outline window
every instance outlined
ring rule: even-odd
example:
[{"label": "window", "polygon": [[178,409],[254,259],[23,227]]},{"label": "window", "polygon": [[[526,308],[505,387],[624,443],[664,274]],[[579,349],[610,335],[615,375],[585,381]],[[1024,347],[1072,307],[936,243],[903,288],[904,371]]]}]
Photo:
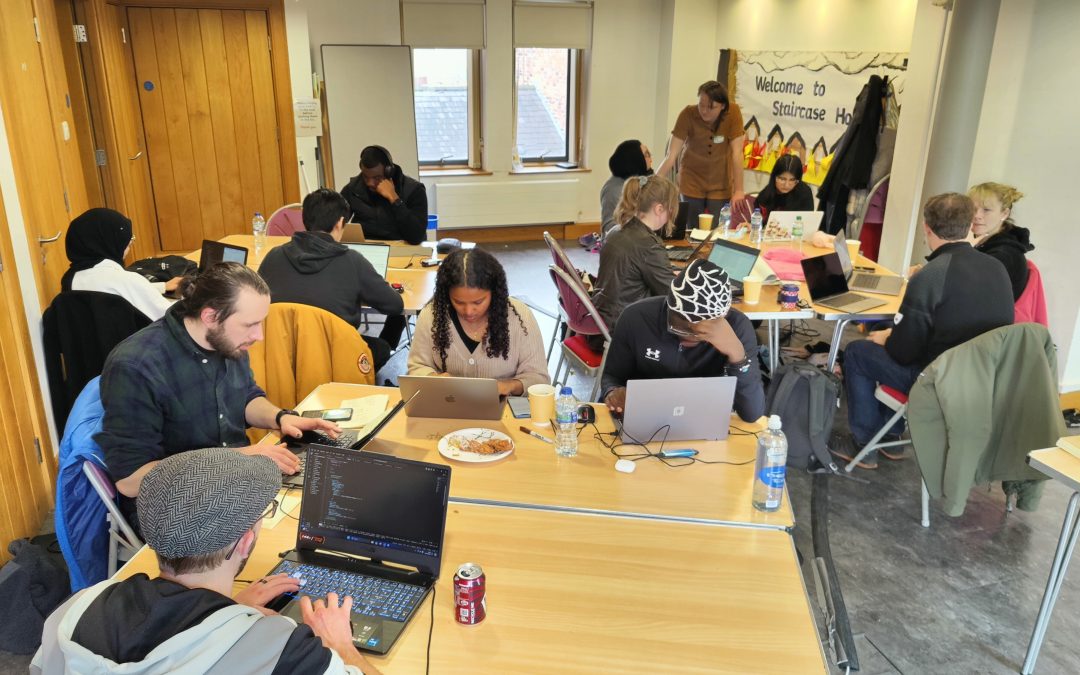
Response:
[{"label": "window", "polygon": [[423,166],[468,166],[472,157],[479,156],[473,150],[476,136],[474,132],[477,106],[474,74],[480,71],[476,66],[476,51],[468,49],[413,49],[414,98],[419,164]]},{"label": "window", "polygon": [[516,143],[517,155],[522,162],[570,161],[575,154],[577,130],[577,50],[561,48],[530,48],[515,48]]}]

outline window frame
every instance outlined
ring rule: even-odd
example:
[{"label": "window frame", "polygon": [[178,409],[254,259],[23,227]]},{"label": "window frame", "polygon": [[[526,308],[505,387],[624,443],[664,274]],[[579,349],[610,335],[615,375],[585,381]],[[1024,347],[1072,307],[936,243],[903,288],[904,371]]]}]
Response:
[{"label": "window frame", "polygon": [[[567,97],[566,118],[566,140],[563,154],[532,157],[518,156],[518,163],[523,166],[541,166],[564,162],[577,162],[581,154],[581,147],[583,110],[582,101],[583,64],[585,60],[584,50],[576,48],[553,48],[567,51],[567,74],[566,93]],[[513,58],[514,70],[513,75],[514,117],[512,151],[517,156],[518,146],[518,108],[517,50],[531,48],[527,47],[514,47]]]},{"label": "window frame", "polygon": [[[466,60],[467,118],[467,158],[446,158],[438,160],[418,160],[418,168],[421,173],[448,170],[474,169],[482,166],[483,162],[482,150],[483,146],[481,135],[481,115],[483,95],[483,84],[482,49],[458,48],[469,52]],[[412,51],[442,51],[455,48],[427,48],[415,47]],[[414,118],[416,118],[415,97],[415,80],[414,84]],[[419,133],[417,140],[419,147]]]}]

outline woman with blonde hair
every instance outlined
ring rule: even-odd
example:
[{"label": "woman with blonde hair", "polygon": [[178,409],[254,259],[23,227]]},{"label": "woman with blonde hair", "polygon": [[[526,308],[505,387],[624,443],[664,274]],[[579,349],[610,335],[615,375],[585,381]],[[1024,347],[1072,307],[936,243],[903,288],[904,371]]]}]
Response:
[{"label": "woman with blonde hair", "polygon": [[[625,181],[618,206],[615,211],[615,220],[621,227],[611,232],[601,251],[593,300],[610,331],[625,306],[644,298],[665,294],[672,280],[673,272],[661,237],[657,233],[662,229],[670,233],[673,220],[678,210],[678,188],[669,180],[660,175],[631,177]],[[596,348],[597,339],[590,342]]]},{"label": "woman with blonde hair", "polygon": [[975,248],[999,260],[1004,266],[1009,275],[1015,300],[1019,299],[1028,282],[1028,272],[1026,254],[1035,248],[1030,242],[1030,231],[1015,224],[1011,217],[1013,205],[1024,196],[1014,187],[994,182],[985,182],[972,187],[968,194],[976,206],[972,227]]}]

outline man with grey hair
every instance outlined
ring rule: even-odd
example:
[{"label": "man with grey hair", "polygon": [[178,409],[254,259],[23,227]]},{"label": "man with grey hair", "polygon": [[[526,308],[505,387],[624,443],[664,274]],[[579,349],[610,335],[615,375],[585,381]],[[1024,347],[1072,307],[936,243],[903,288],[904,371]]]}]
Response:
[{"label": "man with grey hair", "polygon": [[378,674],[353,645],[350,623],[351,599],[346,597],[340,607],[335,593],[313,603],[305,595],[300,602],[305,626],[266,609],[266,604],[280,595],[299,591],[299,580],[283,574],[258,579],[231,598],[233,585],[255,546],[264,518],[274,517],[281,471],[269,457],[244,455],[222,447],[178,453],[156,463],[143,479],[138,498],[138,515],[147,545],[156,552],[160,574],[156,579],[140,573],[122,581],[110,579],[76,593],[49,617],[29,672],[35,675],[96,672],[151,673],[178,672],[227,674],[240,672],[284,675],[289,673]]},{"label": "man with grey hair", "polygon": [[622,414],[625,402],[626,384],[629,380],[695,377],[735,376],[737,380],[733,410],[745,421],[756,421],[764,413],[765,399],[761,376],[756,360],[758,345],[752,325],[742,313],[731,308],[733,295],[726,271],[706,260],[695,260],[672,281],[666,297],[658,296],[639,301],[625,308],[617,321],[609,349],[602,381],[601,398],[615,414]]},{"label": "man with grey hair", "polygon": [[[923,209],[923,231],[930,254],[924,267],[910,279],[892,329],[871,332],[868,339],[851,342],[844,351],[843,371],[851,438],[830,450],[839,457],[849,462],[891,417],[892,412],[876,400],[874,394],[877,383],[907,393],[921,371],[942,353],[987,331],[1013,323],[1014,312],[1011,285],[1007,272],[1001,262],[974,249],[967,239],[975,209],[969,197],[956,193],[946,193],[929,198]],[[860,468],[877,469],[878,454],[890,459],[902,459],[903,450],[893,447],[869,453],[859,463]],[[895,440],[904,429],[901,421],[886,439]]]}]

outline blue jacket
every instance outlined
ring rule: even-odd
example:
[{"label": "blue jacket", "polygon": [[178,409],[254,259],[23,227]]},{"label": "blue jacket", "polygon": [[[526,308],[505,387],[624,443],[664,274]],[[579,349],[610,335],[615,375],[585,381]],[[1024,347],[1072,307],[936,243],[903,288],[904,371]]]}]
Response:
[{"label": "blue jacket", "polygon": [[109,538],[106,509],[83,472],[82,465],[88,459],[105,469],[104,455],[92,437],[101,430],[104,412],[100,396],[99,377],[89,381],[75,401],[67,420],[60,448],[56,490],[55,524],[58,541],[69,569],[71,588],[73,593],[107,578]]}]

